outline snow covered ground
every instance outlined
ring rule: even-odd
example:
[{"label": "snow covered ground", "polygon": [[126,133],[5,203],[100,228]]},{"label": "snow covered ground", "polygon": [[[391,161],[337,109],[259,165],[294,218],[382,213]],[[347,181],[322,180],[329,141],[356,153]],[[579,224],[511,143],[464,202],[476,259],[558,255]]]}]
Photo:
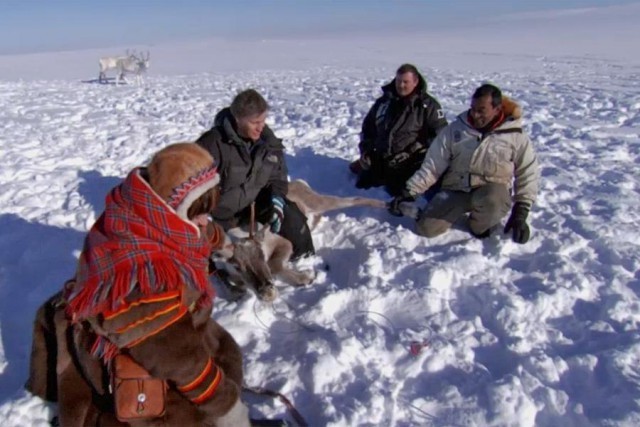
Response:
[{"label": "snow covered ground", "polygon": [[[72,275],[84,234],[102,210],[105,194],[134,166],[145,163],[153,152],[170,143],[194,139],[212,124],[213,116],[241,88],[256,87],[272,104],[269,123],[286,144],[291,178],[305,178],[318,191],[338,195],[366,195],[386,199],[382,190],[356,191],[346,165],[357,155],[359,125],[380,89],[401,62],[413,61],[426,73],[432,93],[440,100],[450,120],[467,106],[471,91],[484,81],[494,82],[523,106],[527,129],[538,152],[542,170],[541,193],[531,216],[532,240],[519,246],[500,234],[483,241],[471,238],[462,225],[442,236],[429,240],[413,234],[411,220],[361,207],[326,216],[313,234],[318,256],[301,262],[319,270],[314,285],[300,289],[280,286],[280,298],[272,305],[259,302],[253,294],[235,302],[217,298],[214,317],[232,333],[245,351],[246,383],[281,391],[313,426],[640,426],[640,231],[640,68],[637,57],[609,59],[585,55],[500,55],[484,52],[442,52],[438,55],[413,54],[413,46],[386,57],[384,52],[349,50],[325,40],[320,57],[335,48],[344,62],[294,61],[262,69],[258,63],[246,71],[201,67],[193,60],[179,62],[183,68],[151,73],[144,86],[96,85],[92,68],[80,78],[48,78],[45,65],[54,55],[36,54],[28,80],[15,81],[13,72],[25,57],[0,58],[0,426],[47,426],[56,408],[22,390],[28,369],[32,321],[36,308]],[[291,417],[280,402],[248,395],[252,417]],[[426,344],[417,355],[409,352],[412,341]],[[77,71],[72,60],[66,65],[72,74]]]}]

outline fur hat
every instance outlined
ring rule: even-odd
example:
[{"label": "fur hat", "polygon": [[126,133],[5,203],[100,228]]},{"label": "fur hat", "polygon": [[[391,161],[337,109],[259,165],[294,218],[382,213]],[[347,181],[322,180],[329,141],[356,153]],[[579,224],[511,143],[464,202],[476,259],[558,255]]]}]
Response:
[{"label": "fur hat", "polygon": [[185,142],[169,145],[154,155],[147,169],[151,188],[183,219],[187,219],[187,212],[190,206],[203,194],[217,185],[220,180],[214,159],[205,149],[194,143]]}]

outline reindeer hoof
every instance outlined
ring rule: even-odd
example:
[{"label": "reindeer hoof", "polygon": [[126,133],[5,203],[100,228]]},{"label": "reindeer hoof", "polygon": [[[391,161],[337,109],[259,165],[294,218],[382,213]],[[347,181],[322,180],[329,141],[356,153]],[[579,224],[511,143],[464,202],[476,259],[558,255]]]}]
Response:
[{"label": "reindeer hoof", "polygon": [[271,284],[269,285],[264,286],[257,290],[257,295],[260,300],[267,302],[271,302],[275,300],[278,294],[278,293],[274,285]]},{"label": "reindeer hoof", "polygon": [[306,286],[312,284],[315,279],[317,273],[313,270],[308,270],[303,272],[302,277],[299,283],[298,282],[298,286]]}]

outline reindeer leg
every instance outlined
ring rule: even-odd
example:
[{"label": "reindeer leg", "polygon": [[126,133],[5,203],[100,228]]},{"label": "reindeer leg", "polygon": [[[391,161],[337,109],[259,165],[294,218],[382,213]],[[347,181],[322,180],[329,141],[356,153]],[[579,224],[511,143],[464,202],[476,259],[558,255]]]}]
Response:
[{"label": "reindeer leg", "polygon": [[321,218],[320,215],[316,215],[312,218],[310,226],[310,230],[314,230],[317,226],[319,223]]},{"label": "reindeer leg", "polygon": [[302,286],[311,284],[316,275],[312,270],[300,271],[294,269],[289,266],[289,261],[293,252],[293,248],[291,242],[280,236],[274,235],[279,239],[276,245],[273,246],[273,250],[268,260],[268,265],[273,275],[278,276],[288,283],[295,286]]}]

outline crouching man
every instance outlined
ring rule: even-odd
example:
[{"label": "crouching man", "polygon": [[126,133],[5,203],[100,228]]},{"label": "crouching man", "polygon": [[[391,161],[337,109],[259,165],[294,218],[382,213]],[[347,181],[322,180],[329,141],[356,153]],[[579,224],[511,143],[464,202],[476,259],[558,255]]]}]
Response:
[{"label": "crouching man", "polygon": [[288,184],[288,170],[283,143],[266,124],[269,106],[260,93],[253,89],[247,89],[237,94],[229,107],[223,109],[216,114],[213,127],[201,135],[196,142],[217,159],[219,171],[221,177],[219,202],[210,214],[225,230],[251,223],[251,205],[255,202],[255,220],[269,225],[271,232],[278,234],[291,242],[293,249],[292,260],[315,254],[311,232],[307,224],[307,218],[296,204],[287,198]]},{"label": "crouching man", "polygon": [[170,426],[249,427],[248,409],[240,400],[242,377],[242,357],[238,345],[228,332],[211,318],[214,292],[208,278],[208,257],[223,241],[221,228],[209,222],[207,214],[217,202],[219,176],[214,159],[194,142],[169,145],[154,156],[148,167],[134,169],[107,197],[105,210],[87,234],[75,277],[66,284],[64,290],[45,303],[36,315],[28,390],[44,399],[58,402],[60,425],[67,427],[103,426]]},{"label": "crouching man", "polygon": [[513,101],[503,96],[498,88],[488,83],[479,87],[472,96],[471,108],[459,115],[455,121],[442,130],[429,149],[420,169],[409,179],[402,195],[394,198],[390,204],[390,213],[401,216],[400,203],[411,201],[434,185],[442,175],[442,188],[419,215],[416,226],[417,233],[427,237],[434,237],[447,231],[457,219],[468,213],[470,233],[479,238],[488,237],[504,216],[511,213],[504,229],[505,233],[511,232],[513,241],[526,244],[531,234],[526,219],[538,192],[539,170],[535,151],[530,140],[521,127],[521,108]]}]

